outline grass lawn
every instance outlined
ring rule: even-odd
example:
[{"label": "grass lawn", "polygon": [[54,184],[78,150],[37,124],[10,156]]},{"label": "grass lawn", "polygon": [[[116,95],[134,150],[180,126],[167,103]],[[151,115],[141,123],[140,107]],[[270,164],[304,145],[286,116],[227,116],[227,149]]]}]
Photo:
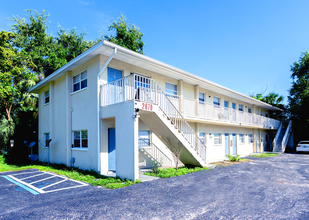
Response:
[{"label": "grass lawn", "polygon": [[146,175],[158,177],[162,178],[166,178],[178,176],[183,175],[190,173],[197,172],[203,170],[208,170],[209,168],[210,167],[205,167],[201,168],[201,167],[190,168],[184,167],[180,167],[177,171],[176,168],[172,168],[158,169],[160,170],[156,173],[150,172],[143,173]]},{"label": "grass lawn", "polygon": [[259,157],[264,158],[268,157],[275,156],[279,155],[279,153],[260,153],[262,154],[249,155],[252,157]]},{"label": "grass lawn", "polygon": [[101,186],[107,188],[113,189],[120,188],[131,185],[136,183],[140,183],[142,181],[135,181],[135,182],[127,180],[122,180],[118,178],[108,177],[103,176],[94,171],[87,171],[75,168],[68,167],[64,165],[54,164],[50,164],[49,166],[45,165],[14,165],[6,164],[3,155],[0,155],[0,173],[6,171],[15,171],[29,169],[37,169],[43,171],[47,171],[57,173],[57,174],[66,176],[70,179],[81,181],[88,183],[94,186]]}]

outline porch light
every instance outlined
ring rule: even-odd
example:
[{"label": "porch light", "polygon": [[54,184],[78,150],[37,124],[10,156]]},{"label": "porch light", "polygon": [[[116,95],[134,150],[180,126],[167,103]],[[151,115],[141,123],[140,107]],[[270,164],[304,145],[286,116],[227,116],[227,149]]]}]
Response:
[{"label": "porch light", "polygon": [[14,147],[14,140],[10,140],[10,146],[13,147]]}]

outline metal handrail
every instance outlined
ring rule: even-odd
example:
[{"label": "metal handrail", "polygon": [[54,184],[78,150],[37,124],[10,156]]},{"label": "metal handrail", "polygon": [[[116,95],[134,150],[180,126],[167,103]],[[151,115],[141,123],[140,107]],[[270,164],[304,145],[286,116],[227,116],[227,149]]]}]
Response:
[{"label": "metal handrail", "polygon": [[206,160],[206,147],[196,134],[195,132],[179,112],[177,109],[159,86],[155,80],[136,74],[132,74],[121,79],[103,85],[101,90],[103,95],[102,94],[101,105],[109,105],[118,103],[128,101],[136,100],[146,102],[150,102],[157,105],[167,117],[171,122],[175,128],[179,130],[187,141],[196,152],[200,155],[203,160]]},{"label": "metal handrail", "polygon": [[287,144],[288,138],[290,134],[292,126],[292,121],[290,120],[284,136],[282,140],[282,152],[284,151]]},{"label": "metal handrail", "polygon": [[[150,142],[151,146],[152,148],[153,146],[152,150],[154,148],[158,151],[166,158],[172,163],[172,160],[164,153],[152,142],[151,144]],[[160,161],[152,155],[146,150],[145,149],[143,146],[139,146],[139,149],[143,149],[154,159],[158,162],[160,163]],[[142,141],[147,144],[148,144],[146,141],[139,137],[139,142],[140,140]]]},{"label": "metal handrail", "polygon": [[[272,127],[276,128],[280,122],[276,120],[271,118],[270,118],[243,111],[241,111],[234,109],[221,106],[218,106],[211,103],[203,102],[199,101],[199,103],[198,107],[200,108],[204,108],[206,114],[204,115],[198,115],[197,117],[201,118],[205,118],[213,120],[217,120],[226,121],[233,123],[239,123],[258,126],[262,126],[267,128]],[[184,97],[184,100],[188,100],[193,101],[193,99],[188,98]],[[183,114],[186,115],[186,112]]]},{"label": "metal handrail", "polygon": [[275,149],[277,144],[278,138],[282,128],[282,122],[281,122],[278,129],[274,139],[273,142],[273,151]]}]

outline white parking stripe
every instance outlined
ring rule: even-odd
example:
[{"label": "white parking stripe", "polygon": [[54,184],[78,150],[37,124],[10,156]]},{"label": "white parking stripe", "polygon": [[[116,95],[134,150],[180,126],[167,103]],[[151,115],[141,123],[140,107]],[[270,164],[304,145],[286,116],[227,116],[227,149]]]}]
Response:
[{"label": "white parking stripe", "polygon": [[[34,173],[32,172],[27,172],[10,175],[7,175],[7,176],[16,181],[36,191],[40,193],[46,193],[58,191],[68,189],[76,188],[84,186],[88,186],[89,184],[83,182],[70,179],[69,179],[65,176],[60,175],[52,173],[53,172],[39,171],[33,171],[36,172],[41,172],[41,173],[23,178],[19,179],[13,176],[17,175],[30,173]],[[66,181],[70,181],[78,183],[80,185],[62,188],[57,189],[48,191],[42,190],[47,188],[61,183]],[[39,182],[41,182],[48,179],[54,178],[56,177],[63,178],[63,180],[59,181],[49,185],[45,186],[41,188],[38,188],[32,185],[33,184]],[[44,174],[48,174],[52,176],[38,180],[35,181],[31,183],[27,183],[22,180],[24,180],[29,178],[39,176]]]},{"label": "white parking stripe", "polygon": [[52,186],[63,182],[69,180],[67,179],[60,181],[47,186],[40,188],[43,190],[44,189]]},{"label": "white parking stripe", "polygon": [[[30,172],[26,172],[14,174],[11,174],[15,176],[18,175],[31,173],[42,172],[40,171],[32,171]],[[6,171],[9,172],[13,172],[11,171]]]},{"label": "white parking stripe", "polygon": [[46,174],[44,173],[40,173],[42,174],[32,175],[34,176],[29,176],[25,178],[21,178],[20,180],[24,180],[27,179],[38,176]]},{"label": "white parking stripe", "polygon": [[30,188],[40,193],[46,193],[44,191],[39,189],[39,188],[33,186],[25,182],[10,175],[6,175],[8,176],[12,179]]},{"label": "white parking stripe", "polygon": [[49,177],[42,179],[29,183],[29,184],[33,185],[32,184],[43,181],[49,179],[57,177],[58,176],[52,176],[50,177]]},{"label": "white parking stripe", "polygon": [[75,186],[64,188],[57,189],[49,191],[44,192],[46,193],[55,192],[55,191],[59,191],[72,188],[76,188],[86,186],[89,184],[85,184],[83,185]]}]

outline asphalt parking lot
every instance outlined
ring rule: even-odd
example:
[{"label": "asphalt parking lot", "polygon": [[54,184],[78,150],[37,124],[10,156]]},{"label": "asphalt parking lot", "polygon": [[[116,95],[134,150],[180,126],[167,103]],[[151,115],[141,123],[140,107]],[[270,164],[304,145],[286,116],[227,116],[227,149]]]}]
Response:
[{"label": "asphalt parking lot", "polygon": [[[309,219],[309,154],[283,154],[276,157],[264,158],[249,158],[253,161],[225,167],[219,167],[206,171],[202,171],[178,177],[156,180],[134,185],[121,189],[114,190],[91,186],[76,187],[45,193],[34,194],[20,187],[14,183],[1,176],[13,175],[13,172],[0,174],[0,219]],[[41,188],[47,185],[40,184]]]}]

